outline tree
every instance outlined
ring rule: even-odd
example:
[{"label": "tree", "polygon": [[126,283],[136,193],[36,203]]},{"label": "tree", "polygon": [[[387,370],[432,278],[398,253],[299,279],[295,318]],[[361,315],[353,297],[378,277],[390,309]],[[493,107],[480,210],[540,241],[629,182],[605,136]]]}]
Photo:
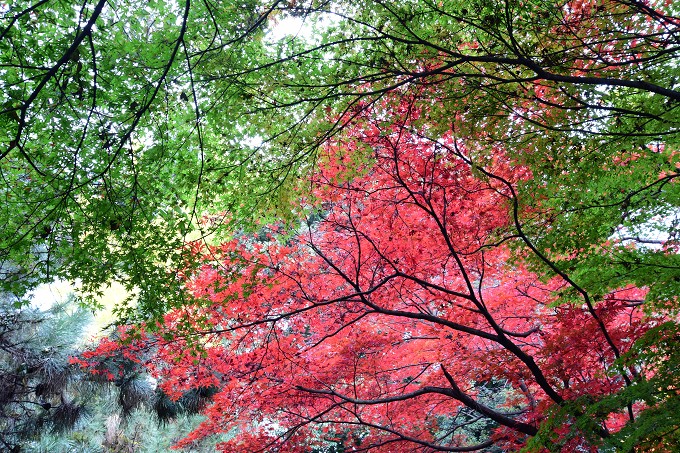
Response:
[{"label": "tree", "polygon": [[[165,245],[174,227],[155,233],[164,220],[154,214],[174,204],[163,198],[140,219],[154,233],[135,241],[104,222],[61,234],[65,244],[84,242],[114,260],[113,272],[93,273],[92,283],[116,275],[141,288],[141,312],[159,314],[168,308],[163,296],[180,294],[183,277],[206,299],[170,312],[158,341],[159,364],[180,362],[167,375],[166,387],[223,386],[202,433],[224,429],[219,409],[247,398],[270,418],[258,418],[261,437],[237,439],[265,449],[280,433],[291,449],[327,435],[304,426],[336,422],[348,430],[329,433],[342,442],[387,448],[398,439],[428,448],[473,448],[460,437],[463,405],[502,427],[495,432],[497,442],[549,444],[555,449],[618,442],[675,445],[674,381],[666,375],[678,362],[672,343],[678,289],[677,248],[678,48],[678,7],[671,3],[618,0],[555,2],[422,1],[276,2],[224,9],[211,3],[184,3],[179,18],[139,36],[179,37],[168,45],[164,64],[153,64],[158,52],[145,54],[157,88],[173,73],[179,77],[166,99],[191,100],[192,129],[156,133],[149,108],[129,121],[142,145],[147,133],[160,157],[168,148],[192,156],[199,170],[189,184],[171,184],[188,168],[171,159],[158,194],[177,194],[191,209],[179,210],[176,226],[212,213],[200,227],[206,234],[224,219],[242,219],[264,210],[271,217],[292,207],[298,214],[321,202],[320,221],[292,243],[266,246],[222,236],[227,245],[194,244],[171,256],[173,265],[191,263],[206,250],[209,262],[200,272],[188,265],[182,275],[166,271],[166,252],[185,240]],[[287,13],[312,21],[328,18],[312,39],[287,39],[268,47],[266,27]],[[72,39],[56,65],[40,65],[38,83],[22,98],[10,130],[27,140],[22,123],[36,89],[51,83],[72,54]],[[506,385],[511,398],[505,408],[480,406],[476,394],[489,385]],[[96,4],[83,15],[132,37],[124,21],[105,21]],[[187,325],[206,337],[165,343]],[[389,370],[377,356],[393,350],[400,369]],[[30,160],[9,140],[10,153],[31,169]],[[207,358],[185,349],[189,340],[203,344]],[[451,339],[460,350],[456,360],[441,350]],[[84,261],[61,267],[89,277]],[[8,179],[20,188],[30,171]],[[642,353],[644,343],[669,356]],[[121,132],[116,150],[133,143]],[[485,352],[501,367],[485,366]],[[390,175],[390,185],[381,185],[380,172]],[[429,348],[437,360],[417,357]],[[118,99],[132,99],[126,84]],[[7,235],[19,229],[8,222]],[[176,135],[195,142],[174,142]],[[323,363],[316,352],[330,354]]]},{"label": "tree", "polygon": [[[140,448],[146,451],[167,451],[175,439],[180,439],[202,420],[196,414],[210,397],[211,388],[187,392],[179,401],[173,402],[160,390],[154,390],[151,379],[137,363],[120,357],[108,364],[115,372],[124,371],[114,383],[104,377],[82,372],[80,368],[71,363],[71,357],[84,351],[83,332],[92,320],[92,315],[74,303],[74,297],[70,296],[65,300],[59,301],[46,310],[31,307],[15,308],[10,301],[3,300],[0,309],[0,449],[7,452],[82,451],[104,451],[113,452],[136,451]],[[213,451],[212,445],[220,439],[208,439],[203,444],[195,443],[191,451]]]},{"label": "tree", "polygon": [[[0,101],[0,153],[3,208],[0,212],[0,262],[2,266],[2,289],[15,295],[17,302],[37,284],[57,278],[78,281],[85,293],[100,293],[102,285],[117,279],[135,294],[136,308],[120,306],[121,316],[133,317],[136,311],[150,317],[184,300],[172,272],[186,260],[181,254],[187,236],[195,229],[195,220],[210,209],[210,190],[202,184],[211,155],[226,154],[221,164],[231,160],[237,170],[258,147],[245,145],[245,138],[256,135],[238,117],[246,106],[242,101],[234,102],[230,95],[200,88],[195,68],[212,52],[226,54],[236,49],[243,53],[244,65],[266,47],[261,42],[264,17],[259,17],[258,2],[222,8],[207,2],[145,2],[88,0],[77,5],[65,0],[42,0],[31,3],[12,0],[1,5],[0,52],[2,97]],[[233,121],[207,125],[204,112],[222,96],[222,107],[233,109]],[[204,128],[220,127],[220,131],[206,135]]]},{"label": "tree", "polygon": [[[172,398],[192,388],[220,388],[206,412],[208,418],[185,442],[213,433],[239,429],[235,439],[222,445],[223,451],[305,451],[332,447],[369,451],[477,451],[495,445],[507,450],[551,445],[554,451],[616,447],[622,426],[633,426],[662,400],[675,398],[673,393],[652,396],[652,388],[643,384],[657,366],[645,358],[624,363],[623,357],[650,328],[671,319],[671,312],[658,310],[652,292],[636,272],[612,280],[610,273],[620,254],[658,255],[658,251],[635,247],[626,240],[603,237],[595,252],[553,260],[525,232],[540,220],[546,230],[562,227],[565,218],[545,216],[555,201],[529,189],[537,183],[530,167],[523,164],[524,155],[544,151],[528,145],[517,155],[495,143],[491,154],[476,141],[457,135],[455,127],[433,137],[432,121],[423,121],[434,103],[429,86],[418,95],[384,100],[353,115],[353,125],[326,147],[310,184],[314,198],[300,206],[310,217],[295,234],[256,242],[243,237],[207,248],[195,243],[194,253],[204,256],[201,270],[186,276],[197,303],[168,314],[159,336],[127,337],[124,348],[155,348],[156,353],[146,363]],[[87,355],[84,366],[92,366],[121,347],[108,344]],[[651,429],[644,441],[671,448],[675,440]],[[486,419],[485,437],[476,440],[467,425]],[[598,257],[609,266],[599,273],[583,271]],[[194,337],[178,335],[190,323]],[[649,317],[642,313],[645,305],[656,307]],[[505,395],[494,400],[486,388]],[[629,396],[643,387],[651,394]],[[675,191],[672,178],[663,190]],[[562,269],[563,262],[572,263],[573,270]],[[673,163],[672,151],[662,155]],[[321,201],[320,211],[309,209]]]},{"label": "tree", "polygon": [[[574,147],[583,147],[579,156],[590,156],[595,148],[603,160],[622,148],[632,153],[658,139],[670,146],[677,142],[677,67],[678,15],[673,3],[614,0],[555,2],[410,1],[397,5],[381,1],[249,1],[231,5],[208,2],[171,2],[85,1],[76,8],[64,0],[43,0],[33,3],[7,2],[3,9],[0,56],[3,67],[3,149],[0,153],[4,202],[1,259],[17,265],[4,271],[3,288],[20,295],[41,281],[57,277],[81,280],[85,289],[97,293],[102,283],[119,279],[137,295],[137,306],[120,308],[123,316],[156,317],[185,300],[173,272],[191,258],[180,253],[190,233],[227,237],[234,229],[253,229],[253,219],[291,218],[292,195],[315,165],[318,147],[343,129],[352,116],[389,93],[406,92],[421,84],[437,86],[440,105],[427,118],[445,132],[448,119],[461,114],[457,134],[521,148],[523,143],[540,139],[556,166],[574,164]],[[311,31],[274,41],[269,33],[279,22],[300,17]],[[213,222],[201,224],[197,219],[212,213]],[[546,163],[539,152],[536,165]]]},{"label": "tree", "polygon": [[40,431],[62,431],[71,428],[84,413],[85,405],[76,390],[86,375],[68,364],[68,356],[75,353],[73,334],[78,335],[90,319],[86,311],[74,309],[70,301],[56,304],[48,310],[43,311],[30,308],[18,310],[4,299],[0,305],[0,381],[2,390],[0,394],[0,444],[4,451],[20,451],[24,441]]}]

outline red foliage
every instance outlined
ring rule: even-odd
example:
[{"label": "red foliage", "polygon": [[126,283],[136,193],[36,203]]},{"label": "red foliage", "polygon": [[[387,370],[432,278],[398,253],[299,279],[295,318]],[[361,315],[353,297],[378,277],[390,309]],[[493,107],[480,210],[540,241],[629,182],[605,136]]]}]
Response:
[{"label": "red foliage", "polygon": [[[190,388],[216,386],[220,389],[205,412],[208,418],[180,446],[214,433],[237,429],[234,439],[219,446],[225,451],[309,451],[312,447],[338,443],[356,451],[411,451],[420,447],[460,452],[476,443],[486,445],[487,439],[473,439],[465,428],[472,410],[498,427],[490,441],[514,449],[535,433],[549,408],[586,394],[596,397],[618,391],[629,377],[611,365],[648,327],[637,309],[624,301],[645,291],[626,287],[607,295],[594,310],[575,305],[552,306],[571,283],[558,275],[537,275],[522,264],[523,254],[531,253],[511,215],[517,182],[531,175],[526,168],[513,164],[502,148],[490,155],[476,154],[450,133],[434,140],[411,126],[413,111],[404,107],[402,123],[380,123],[380,113],[366,111],[353,127],[325,148],[317,174],[311,179],[314,195],[324,208],[292,237],[261,242],[239,238],[218,246],[196,247],[206,264],[186,282],[198,299],[195,306],[168,314],[160,333],[172,333],[177,326],[193,321],[203,349],[196,352],[188,338],[154,339],[154,355],[144,362],[168,395],[177,398]],[[108,354],[111,343],[105,342],[85,359]],[[149,338],[127,342],[138,347],[151,344]]]}]

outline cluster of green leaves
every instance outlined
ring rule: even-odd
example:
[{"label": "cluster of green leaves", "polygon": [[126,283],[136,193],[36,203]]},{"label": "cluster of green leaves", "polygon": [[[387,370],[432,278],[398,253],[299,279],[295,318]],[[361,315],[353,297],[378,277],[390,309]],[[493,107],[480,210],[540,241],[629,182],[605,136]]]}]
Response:
[{"label": "cluster of green leaves", "polygon": [[152,279],[163,278],[161,266],[180,249],[188,224],[179,190],[180,176],[171,168],[180,164],[195,168],[197,157],[193,149],[163,145],[187,135],[186,128],[172,132],[179,115],[169,113],[168,71],[176,65],[170,58],[174,42],[168,29],[177,8],[166,2],[148,2],[143,14],[131,14],[127,3],[86,2],[78,7],[67,1],[48,1],[29,5],[20,1],[4,5],[0,56],[2,72],[2,199],[0,257],[4,265],[3,289],[19,296],[38,283],[58,277],[81,281],[85,289],[96,292],[102,283],[124,275],[129,285],[149,290]]}]

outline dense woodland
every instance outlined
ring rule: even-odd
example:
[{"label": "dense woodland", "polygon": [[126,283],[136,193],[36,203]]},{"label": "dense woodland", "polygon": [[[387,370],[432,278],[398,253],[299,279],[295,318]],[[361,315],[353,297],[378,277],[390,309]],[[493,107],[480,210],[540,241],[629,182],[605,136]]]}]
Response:
[{"label": "dense woodland", "polygon": [[[98,0],[6,0],[0,6],[0,446],[7,451],[183,451],[339,453],[344,452],[674,452],[680,450],[680,188],[680,4],[667,0]],[[115,321],[92,341],[77,332],[104,308],[103,298],[113,283],[124,286],[129,297],[114,307]],[[73,297],[51,306],[35,299],[36,289],[55,280],[72,284]]]}]

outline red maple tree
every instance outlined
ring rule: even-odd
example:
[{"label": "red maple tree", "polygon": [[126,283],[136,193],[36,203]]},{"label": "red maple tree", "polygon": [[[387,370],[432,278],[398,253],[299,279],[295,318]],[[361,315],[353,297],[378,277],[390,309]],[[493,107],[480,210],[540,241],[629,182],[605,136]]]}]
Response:
[{"label": "red maple tree", "polygon": [[[205,261],[199,272],[184,276],[197,303],[167,315],[165,324],[154,335],[104,342],[80,362],[95,369],[102,359],[130,346],[153,348],[153,355],[127,354],[149,369],[169,396],[176,399],[191,388],[219,388],[205,412],[207,419],[178,446],[218,432],[234,432],[233,439],[218,446],[224,451],[466,451],[475,451],[494,446],[514,451],[535,435],[550,413],[568,406],[570,415],[553,432],[562,450],[589,449],[636,415],[639,408],[632,404],[595,415],[591,426],[572,426],[588,402],[621,390],[640,371],[619,366],[617,360],[652,324],[630,300],[644,300],[645,289],[625,286],[602,296],[600,303],[558,304],[563,295],[580,291],[571,278],[548,262],[525,235],[517,215],[518,183],[532,177],[530,170],[514,161],[507,151],[495,145],[492,154],[472,149],[451,130],[435,138],[428,137],[427,128],[417,127],[419,110],[404,98],[396,106],[386,103],[363,109],[346,131],[325,148],[310,183],[314,199],[306,199],[298,209],[308,213],[307,220],[296,232],[256,239],[241,236],[221,245],[194,244],[194,252]],[[177,336],[177,328],[192,324],[193,335]],[[542,272],[525,258],[545,259]],[[381,121],[389,108],[391,121]]]}]

